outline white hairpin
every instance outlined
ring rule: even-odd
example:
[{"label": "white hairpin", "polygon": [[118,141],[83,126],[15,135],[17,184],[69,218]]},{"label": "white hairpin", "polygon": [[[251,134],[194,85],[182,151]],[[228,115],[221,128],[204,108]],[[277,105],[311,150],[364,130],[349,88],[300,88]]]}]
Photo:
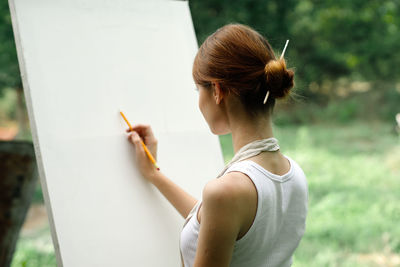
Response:
[{"label": "white hairpin", "polygon": [[[283,58],[287,47],[289,42],[289,40],[286,40],[286,42],[282,53],[280,59],[281,59]],[[263,103],[264,104],[266,103],[269,95],[269,91],[268,89],[265,97]]]},{"label": "white hairpin", "polygon": [[289,40],[287,40],[282,53],[280,59],[282,59],[283,58],[287,47],[289,42]]},{"label": "white hairpin", "polygon": [[269,90],[268,90],[264,99],[263,104],[265,104],[268,98],[269,94]]}]

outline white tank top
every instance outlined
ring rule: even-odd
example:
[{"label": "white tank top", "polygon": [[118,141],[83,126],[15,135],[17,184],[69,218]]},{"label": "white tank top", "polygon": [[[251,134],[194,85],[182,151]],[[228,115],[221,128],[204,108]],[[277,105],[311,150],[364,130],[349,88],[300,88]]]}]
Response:
[{"label": "white tank top", "polygon": [[[225,173],[236,171],[244,173],[252,180],[256,187],[258,196],[258,201],[256,215],[253,223],[247,233],[240,239],[235,242],[234,249],[230,265],[232,267],[282,267],[291,266],[293,254],[299,243],[305,231],[306,219],[308,208],[308,187],[305,174],[298,164],[288,156],[284,155],[290,161],[290,168],[289,172],[281,176],[272,173],[253,161],[249,160],[240,161],[235,163],[227,169]],[[188,216],[180,237],[180,246],[183,263],[185,267],[193,267],[200,225],[197,218],[197,213],[201,200],[196,203]]]}]

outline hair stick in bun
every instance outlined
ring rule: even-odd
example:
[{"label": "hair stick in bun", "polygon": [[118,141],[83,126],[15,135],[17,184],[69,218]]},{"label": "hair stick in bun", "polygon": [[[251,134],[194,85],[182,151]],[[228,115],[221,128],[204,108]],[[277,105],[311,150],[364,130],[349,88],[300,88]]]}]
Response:
[{"label": "hair stick in bun", "polygon": [[[286,41],[282,54],[280,58],[281,59],[283,58],[288,44],[289,40],[286,40]],[[263,103],[264,104],[266,103],[269,95],[269,91],[268,89],[265,97]]]}]

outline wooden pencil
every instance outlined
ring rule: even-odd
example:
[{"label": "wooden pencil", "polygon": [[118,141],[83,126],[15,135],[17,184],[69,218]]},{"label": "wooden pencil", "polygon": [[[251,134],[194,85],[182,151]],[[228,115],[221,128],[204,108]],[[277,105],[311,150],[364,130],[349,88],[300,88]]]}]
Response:
[{"label": "wooden pencil", "polygon": [[[157,164],[156,161],[147,147],[142,140],[141,138],[140,140],[141,144],[143,147],[148,157],[154,165],[158,171],[160,169]],[[134,130],[133,129],[131,125],[122,111],[120,111],[120,113],[123,118],[129,127],[130,131]]]}]

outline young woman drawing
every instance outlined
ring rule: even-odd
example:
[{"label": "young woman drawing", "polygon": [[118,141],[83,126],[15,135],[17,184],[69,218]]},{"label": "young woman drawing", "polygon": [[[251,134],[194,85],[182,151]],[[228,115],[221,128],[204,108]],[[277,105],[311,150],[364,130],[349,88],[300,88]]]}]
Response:
[{"label": "young woman drawing", "polygon": [[157,140],[149,125],[136,125],[127,137],[135,145],[138,167],[143,177],[156,186],[186,220],[180,239],[180,248],[183,264],[187,267],[221,267],[228,266],[253,267],[270,266],[283,267],[292,265],[292,256],[304,233],[308,206],[308,188],[305,174],[294,160],[280,152],[277,138],[273,137],[271,118],[276,99],[287,97],[294,84],[294,72],[286,67],[284,57],[276,58],[268,41],[251,27],[240,24],[229,24],[220,28],[206,39],[199,49],[195,58],[192,72],[199,94],[199,107],[212,132],[217,135],[221,135],[231,133],[235,155],[232,160],[216,178],[208,182],[202,191],[202,200],[198,201],[156,169],[146,155],[140,142],[141,138],[155,157],[157,153]]}]

